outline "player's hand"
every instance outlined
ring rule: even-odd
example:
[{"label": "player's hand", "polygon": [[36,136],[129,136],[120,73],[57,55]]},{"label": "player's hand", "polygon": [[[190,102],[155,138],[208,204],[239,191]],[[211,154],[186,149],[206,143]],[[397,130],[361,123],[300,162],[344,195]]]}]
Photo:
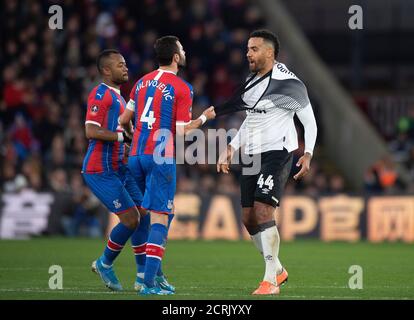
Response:
[{"label": "player's hand", "polygon": [[299,172],[293,177],[296,180],[300,179],[303,177],[309,172],[310,168],[311,155],[309,153],[305,153],[298,161],[296,165],[297,167],[301,166],[301,168]]},{"label": "player's hand", "polygon": [[122,131],[123,138],[123,142],[129,145],[130,143],[131,145],[132,139],[132,135],[128,134],[126,131]]},{"label": "player's hand", "polygon": [[205,115],[207,119],[207,120],[211,120],[215,118],[216,116],[216,114],[214,110],[214,106],[210,106],[210,107],[205,110],[204,109],[203,115]]},{"label": "player's hand", "polygon": [[217,171],[218,173],[222,172],[227,174],[230,170],[229,171],[229,166],[231,162],[232,156],[233,158],[234,151],[233,147],[230,145],[228,145],[226,149],[220,154],[217,165]]}]

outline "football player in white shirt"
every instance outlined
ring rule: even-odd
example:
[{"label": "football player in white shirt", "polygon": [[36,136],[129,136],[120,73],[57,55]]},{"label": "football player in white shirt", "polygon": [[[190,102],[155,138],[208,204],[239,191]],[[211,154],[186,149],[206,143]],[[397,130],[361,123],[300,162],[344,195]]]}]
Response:
[{"label": "football player in white shirt", "polygon": [[[306,175],[309,170],[317,133],[317,127],[312,108],[304,84],[281,63],[277,62],[277,57],[279,50],[279,42],[277,37],[271,32],[267,30],[257,30],[251,34],[248,41],[247,56],[249,68],[253,75],[248,82],[249,87],[242,97],[247,116],[236,135],[219,158],[216,171],[228,173],[230,163],[235,151],[244,146],[244,152],[249,155],[260,155],[260,173],[253,175],[242,174],[241,185],[242,220],[254,243],[263,256],[265,264],[265,274],[263,280],[253,294],[257,295],[280,294],[280,285],[287,281],[288,274],[278,259],[280,239],[273,213],[279,205],[284,188],[292,166],[292,151],[298,148],[298,140],[293,118],[296,113],[304,127],[305,143],[305,152],[296,165],[300,170],[294,177],[295,181]],[[263,76],[269,78],[258,81]]]}]

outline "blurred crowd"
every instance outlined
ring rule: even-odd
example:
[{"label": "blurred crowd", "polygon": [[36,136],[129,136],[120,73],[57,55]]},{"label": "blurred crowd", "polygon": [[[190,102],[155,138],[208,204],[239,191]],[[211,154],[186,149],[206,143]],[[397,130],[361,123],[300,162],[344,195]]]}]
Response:
[{"label": "blurred crowd", "polygon": [[[372,166],[365,174],[365,190],[370,193],[381,194],[397,194],[403,191],[407,193],[414,194],[414,106],[412,106],[407,116],[401,117],[396,125],[396,130],[397,134],[395,138],[391,139],[388,143],[388,150],[391,155],[386,155],[379,159]],[[397,169],[398,164],[404,171]]]},{"label": "blurred crowd", "polygon": [[[86,187],[80,174],[83,159],[88,143],[84,134],[84,122],[87,96],[90,90],[100,81],[95,62],[98,53],[105,48],[117,48],[125,57],[129,69],[130,81],[121,87],[121,92],[126,98],[134,82],[144,74],[156,68],[153,57],[153,46],[155,39],[162,35],[171,34],[178,36],[186,51],[187,67],[179,74],[194,86],[193,117],[198,117],[204,108],[225,101],[248,72],[245,56],[246,39],[251,31],[266,24],[253,1],[241,0],[199,0],[193,1],[165,0],[124,1],[120,0],[46,1],[21,1],[11,0],[2,3],[0,31],[2,35],[0,63],[2,73],[0,79],[0,155],[1,159],[0,192],[13,192],[26,188],[42,191],[53,191],[57,196],[54,212],[59,211],[62,222],[59,226],[67,235],[77,235],[85,224],[88,235],[99,235],[103,208]],[[235,167],[231,175],[216,175],[214,165],[179,165],[177,175],[177,192],[195,192],[200,194],[220,192],[235,195],[239,194],[239,168]],[[301,183],[290,181],[287,187],[287,193],[304,192],[311,195],[330,194],[348,191],[342,175],[334,170],[326,171],[316,152],[311,172]],[[414,177],[414,151],[408,147],[407,141],[401,135],[392,146],[399,161],[408,163],[408,168]],[[51,4],[62,5],[64,18],[62,30],[53,30],[48,27],[49,16],[48,9]],[[217,119],[208,125],[212,128],[239,128],[245,114],[241,113]],[[373,169],[371,177],[367,177],[367,186],[375,188],[385,180],[389,183],[389,178],[384,178]],[[303,151],[303,141],[301,147],[295,154],[296,161]],[[412,144],[412,118],[410,124],[410,140]]]}]

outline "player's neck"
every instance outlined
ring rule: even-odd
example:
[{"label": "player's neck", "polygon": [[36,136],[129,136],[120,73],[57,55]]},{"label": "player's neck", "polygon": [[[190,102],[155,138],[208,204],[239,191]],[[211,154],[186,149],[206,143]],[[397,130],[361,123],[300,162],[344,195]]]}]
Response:
[{"label": "player's neck", "polygon": [[120,90],[120,85],[115,83],[108,79],[104,79],[103,82],[105,84],[108,86],[118,90]]},{"label": "player's neck", "polygon": [[262,76],[263,76],[269,72],[271,69],[272,71],[275,62],[274,61],[270,61],[272,62],[267,63],[265,67],[257,73],[257,76],[261,77]]},{"label": "player's neck", "polygon": [[159,69],[162,70],[173,72],[175,74],[179,73],[178,72],[178,65],[174,64],[169,65],[159,66]]}]

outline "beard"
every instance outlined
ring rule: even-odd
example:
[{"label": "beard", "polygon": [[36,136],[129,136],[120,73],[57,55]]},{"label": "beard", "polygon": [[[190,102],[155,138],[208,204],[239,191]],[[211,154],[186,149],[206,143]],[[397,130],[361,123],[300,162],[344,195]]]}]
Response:
[{"label": "beard", "polygon": [[114,79],[113,80],[114,83],[118,85],[121,85],[127,82],[128,82],[129,78],[127,74],[126,76],[121,75],[120,76]]},{"label": "beard", "polygon": [[249,62],[249,68],[250,72],[255,73],[256,73],[263,69],[264,65],[265,65],[265,61],[263,60],[259,60],[259,59],[255,61],[251,65]]},{"label": "beard", "polygon": [[177,66],[182,68],[186,66],[186,59],[185,57],[180,55],[180,59],[178,64],[179,65]]}]

